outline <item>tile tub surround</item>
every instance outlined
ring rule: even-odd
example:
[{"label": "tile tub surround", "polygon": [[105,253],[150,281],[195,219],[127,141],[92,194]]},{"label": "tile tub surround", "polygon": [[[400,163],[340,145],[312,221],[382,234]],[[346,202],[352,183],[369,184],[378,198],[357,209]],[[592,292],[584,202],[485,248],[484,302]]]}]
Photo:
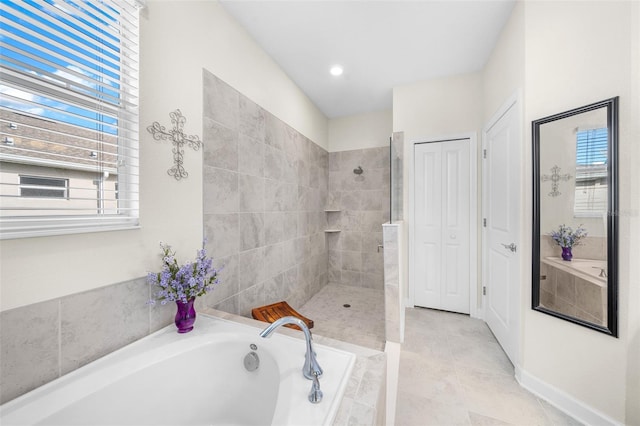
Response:
[{"label": "tile tub surround", "polygon": [[400,252],[401,243],[400,239],[403,234],[403,223],[396,223],[392,224],[386,223],[383,226],[384,252],[384,287],[385,309],[385,335],[387,341],[398,343],[402,343],[404,338],[404,296],[401,291],[400,266],[401,265]]},{"label": "tile tub surround", "polygon": [[[150,287],[143,278],[138,279],[19,308],[0,313],[1,340],[0,377],[1,383],[0,392],[1,404],[6,402],[129,344],[172,323],[175,312],[175,304],[149,306],[147,302],[150,296]],[[357,357],[355,366],[335,421],[334,425],[361,424],[384,424],[384,403],[386,384],[386,355],[381,352],[313,334],[315,342],[355,353]],[[260,329],[266,327],[265,323],[200,306],[196,311],[255,326]],[[304,346],[303,334],[298,331],[281,328],[278,332],[299,338]],[[107,305],[103,300],[112,300]]]},{"label": "tile tub surround", "polygon": [[[387,383],[386,379],[387,359],[386,354],[380,351],[337,340],[324,336],[314,328],[313,333],[314,343],[320,344],[351,352],[357,355],[356,362],[342,401],[333,424],[337,426],[348,425],[384,425],[386,420],[385,405]],[[269,324],[209,308],[205,308],[204,312],[211,315],[253,326],[262,329]],[[301,331],[280,327],[277,332],[301,339],[301,345],[304,345],[304,337]],[[322,386],[322,379],[319,380]],[[305,362],[301,358],[301,363]]]},{"label": "tile tub surround", "polygon": [[606,326],[607,314],[607,296],[606,285],[598,283],[596,279],[588,280],[555,266],[550,261],[542,259],[540,267],[540,274],[544,279],[540,279],[540,302],[543,307],[602,326]]},{"label": "tile tub surround", "polygon": [[4,403],[59,377],[172,323],[175,312],[175,304],[151,306],[147,303],[151,296],[151,289],[144,278],[137,279],[6,311],[0,312],[0,403]]},{"label": "tile tub surround", "polygon": [[205,297],[203,301],[206,306],[249,317],[252,308],[285,300],[296,310],[327,284],[328,253],[325,241],[326,216],[324,212],[327,199],[329,159],[326,151],[209,72],[203,69],[204,105],[203,109],[204,175],[204,230],[209,254],[213,256],[217,267],[224,266],[219,278],[225,283],[224,288]]},{"label": "tile tub surround", "polygon": [[[342,232],[327,235],[329,250],[329,282],[383,290],[383,257],[382,250],[378,251],[378,245],[382,245],[382,224],[389,221],[390,209],[390,188],[389,147],[382,147],[329,153],[329,190],[326,208],[340,211],[327,213],[328,228],[338,229]],[[358,166],[362,167],[363,173],[358,175],[353,172]]]}]

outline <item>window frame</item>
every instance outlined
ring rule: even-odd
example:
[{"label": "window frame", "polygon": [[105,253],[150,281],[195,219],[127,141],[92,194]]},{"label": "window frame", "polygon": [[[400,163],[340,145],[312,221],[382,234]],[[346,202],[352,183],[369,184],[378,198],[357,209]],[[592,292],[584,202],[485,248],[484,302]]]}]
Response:
[{"label": "window frame", "polygon": [[[69,178],[44,176],[39,176],[24,174],[19,174],[20,184],[20,198],[37,198],[60,199],[69,199]],[[62,192],[62,196],[50,196],[33,194],[29,195],[25,195],[25,190],[31,190],[36,189],[47,191],[57,191]],[[31,183],[23,182],[23,179],[28,180],[26,179],[40,180],[40,183]],[[56,182],[61,182],[63,185],[47,185],[45,181]]]},{"label": "window frame", "polygon": [[[122,230],[140,229],[139,216],[139,162],[138,157],[139,147],[138,102],[131,104],[129,96],[138,97],[138,90],[139,73],[137,65],[132,69],[131,64],[139,64],[137,48],[139,44],[139,11],[144,5],[143,0],[126,0],[126,5],[105,0],[109,7],[117,8],[119,15],[127,15],[125,35],[120,35],[118,61],[120,68],[119,81],[124,87],[135,81],[133,90],[126,89],[126,95],[116,108],[118,117],[127,117],[117,126],[116,149],[117,163],[111,173],[117,173],[114,198],[117,205],[114,213],[104,213],[103,209],[97,206],[95,214],[73,214],[73,211],[66,211],[64,215],[56,213],[39,216],[35,214],[11,215],[11,210],[39,209],[54,211],[56,208],[16,206],[3,209],[8,213],[0,216],[0,240]],[[65,195],[68,201],[70,196],[69,176],[46,176],[46,171],[41,176],[28,169],[14,172],[18,176],[19,198],[58,200],[63,201],[62,197],[31,196],[22,197],[21,175],[46,179],[66,180]],[[57,160],[32,157],[26,159],[19,155],[3,153],[0,162],[32,166],[61,167],[61,162]],[[46,83],[32,82],[27,78],[20,80],[22,85],[36,95],[47,96]],[[55,89],[57,99],[70,99],[77,101],[83,97],[69,88],[56,87]],[[91,105],[98,114],[100,106],[87,94],[87,105]],[[11,71],[12,77],[20,79],[19,72]],[[6,110],[29,116],[19,111],[9,108]],[[133,23],[129,18],[133,13],[137,17]],[[105,201],[96,196],[98,206]],[[46,117],[34,116],[32,118],[46,120]],[[66,166],[71,169],[70,174],[79,168]],[[132,44],[131,33],[136,37]],[[53,18],[57,24],[60,18]],[[134,56],[130,51],[134,46]],[[2,65],[3,74],[6,66]],[[49,51],[43,47],[42,52]]]}]

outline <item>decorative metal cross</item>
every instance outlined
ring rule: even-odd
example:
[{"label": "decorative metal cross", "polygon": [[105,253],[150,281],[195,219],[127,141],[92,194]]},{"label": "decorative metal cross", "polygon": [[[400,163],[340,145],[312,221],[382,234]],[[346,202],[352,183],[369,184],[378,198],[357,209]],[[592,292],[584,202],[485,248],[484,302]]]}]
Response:
[{"label": "decorative metal cross", "polygon": [[188,173],[183,166],[183,158],[184,152],[183,147],[186,143],[193,149],[197,151],[203,143],[197,135],[187,136],[183,130],[186,119],[179,109],[169,114],[173,126],[173,130],[168,130],[157,122],[147,127],[147,131],[150,132],[155,140],[171,140],[174,146],[173,151],[174,166],[166,172],[177,180],[188,177]]},{"label": "decorative metal cross", "polygon": [[550,175],[541,175],[541,181],[551,181],[552,191],[547,194],[551,196],[556,197],[562,194],[558,190],[560,181],[568,181],[572,177],[570,174],[566,174],[560,175],[560,167],[555,165],[551,168],[552,174]]}]

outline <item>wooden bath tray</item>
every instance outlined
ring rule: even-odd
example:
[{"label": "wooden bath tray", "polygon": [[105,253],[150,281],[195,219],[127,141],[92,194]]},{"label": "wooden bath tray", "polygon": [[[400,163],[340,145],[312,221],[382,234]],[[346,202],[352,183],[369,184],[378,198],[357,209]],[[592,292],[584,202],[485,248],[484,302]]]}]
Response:
[{"label": "wooden bath tray", "polygon": [[[257,320],[272,323],[281,318],[287,316],[293,316],[298,318],[304,322],[310,330],[314,325],[313,321],[305,317],[296,311],[285,301],[263,306],[252,309],[252,317]],[[300,328],[293,324],[287,324],[286,327],[300,330]]]}]

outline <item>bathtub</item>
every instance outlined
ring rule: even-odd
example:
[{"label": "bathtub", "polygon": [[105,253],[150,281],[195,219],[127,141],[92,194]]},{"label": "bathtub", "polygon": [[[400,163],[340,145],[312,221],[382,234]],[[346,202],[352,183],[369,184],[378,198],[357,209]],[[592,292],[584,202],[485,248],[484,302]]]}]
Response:
[{"label": "bathtub", "polygon": [[607,270],[607,261],[603,260],[579,259],[574,259],[570,261],[565,261],[559,257],[548,257],[544,259],[546,263],[564,271],[580,277],[601,286],[607,286],[607,277],[599,277],[602,270]]},{"label": "bathtub", "polygon": [[[302,340],[277,333],[267,340],[259,337],[260,328],[199,314],[193,331],[187,334],[177,334],[174,324],[165,328],[7,403],[0,407],[0,422],[3,426],[16,425],[266,425],[327,425],[333,422],[355,362],[355,354],[320,345],[314,345],[318,360],[324,371],[320,381],[324,397],[320,403],[312,404],[306,399],[312,383],[303,377],[301,370],[304,362],[305,344]],[[260,362],[258,369],[251,372],[244,368],[243,359],[252,351],[258,355]]]}]

